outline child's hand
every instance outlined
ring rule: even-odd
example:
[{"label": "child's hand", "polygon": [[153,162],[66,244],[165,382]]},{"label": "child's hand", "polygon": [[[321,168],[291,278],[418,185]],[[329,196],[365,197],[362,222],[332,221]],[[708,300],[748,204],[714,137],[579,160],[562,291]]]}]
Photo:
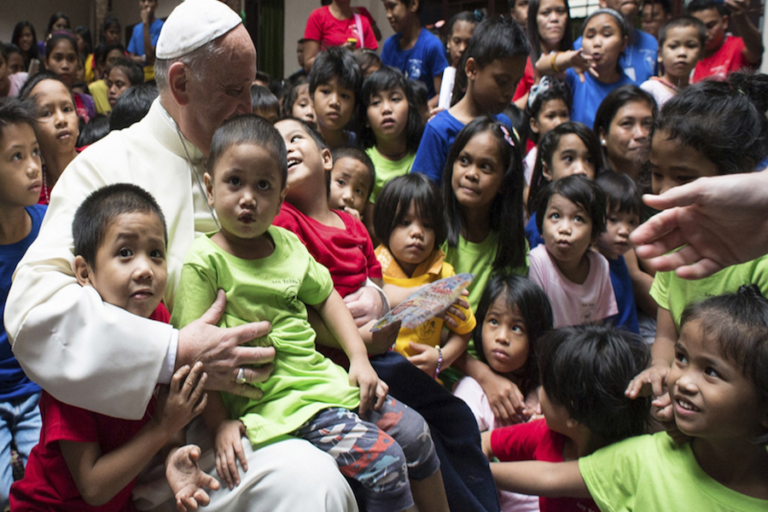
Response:
[{"label": "child's hand", "polygon": [[248,471],[248,465],[242,445],[242,437],[245,433],[245,425],[239,420],[226,420],[218,427],[215,438],[216,469],[219,476],[222,480],[226,482],[230,490],[235,486],[239,485],[240,481],[237,465],[238,459],[244,471]]},{"label": "child's hand", "polygon": [[141,20],[145,25],[149,25],[154,19],[155,8],[157,4],[148,3],[141,7],[140,14]]},{"label": "child's hand", "polygon": [[381,354],[387,351],[395,344],[401,325],[401,321],[398,320],[378,331],[371,333],[371,341],[368,350],[369,354]]},{"label": "child's hand", "polygon": [[471,307],[466,298],[469,294],[469,290],[463,290],[460,296],[456,298],[452,305],[443,313],[436,317],[442,319],[446,326],[452,329],[458,328],[457,318],[460,321],[466,321],[466,316],[464,312],[457,307],[461,307],[468,311]]},{"label": "child's hand", "polygon": [[429,376],[434,378],[439,356],[439,351],[435,348],[431,346],[419,343],[415,343],[411,341],[409,344],[410,348],[418,354],[416,355],[408,357],[408,360],[417,367],[423,371]]},{"label": "child's hand", "polygon": [[360,387],[360,398],[359,415],[363,417],[374,404],[375,397],[379,397],[375,405],[376,409],[380,408],[386,396],[386,392],[381,396],[380,381],[375,371],[366,357],[350,361],[349,378],[350,386]]},{"label": "child's hand", "polygon": [[357,210],[348,206],[344,206],[341,210],[353,216],[356,220],[361,221],[362,221],[362,217],[361,213]]},{"label": "child's hand", "polygon": [[190,421],[204,410],[207,402],[207,395],[204,391],[204,387],[207,380],[207,375],[203,370],[202,362],[197,362],[191,370],[187,364],[174,373],[169,386],[162,386],[154,419],[170,433],[176,433],[187,425]]},{"label": "child's hand", "polygon": [[200,456],[200,448],[194,445],[186,445],[171,451],[166,461],[166,478],[175,496],[177,509],[180,512],[192,511],[197,510],[198,505],[204,506],[208,504],[210,499],[204,489],[218,490],[220,485],[214,478],[200,470],[197,462]]},{"label": "child's hand", "polygon": [[482,386],[495,417],[498,422],[504,425],[520,423],[527,421],[525,409],[524,397],[517,386],[509,380],[496,374],[489,374],[484,380]]}]

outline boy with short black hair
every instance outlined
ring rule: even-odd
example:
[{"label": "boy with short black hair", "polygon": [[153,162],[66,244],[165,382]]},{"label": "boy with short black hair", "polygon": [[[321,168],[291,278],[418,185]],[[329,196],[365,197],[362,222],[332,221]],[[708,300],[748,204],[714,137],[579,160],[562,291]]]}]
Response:
[{"label": "boy with short black hair", "polygon": [[250,89],[251,95],[251,101],[253,113],[262,117],[273,124],[280,118],[280,103],[277,97],[267,88],[257,84],[253,84]]},{"label": "boy with short black hair", "polygon": [[401,70],[406,78],[419,80],[425,83],[427,87],[430,108],[435,108],[438,104],[440,88],[444,69],[449,66],[441,40],[422,27],[419,17],[421,6],[421,0],[384,0],[387,18],[395,34],[389,37],[384,44],[381,55],[381,59],[384,65],[391,66]]},{"label": "boy with short black hair", "polygon": [[138,62],[144,66],[145,81],[154,80],[155,49],[164,21],[155,17],[155,12],[158,5],[158,0],[139,0],[141,23],[136,24],[133,28],[132,35],[128,44],[127,49],[134,61]]},{"label": "boy with short black hair", "polygon": [[[692,83],[696,83],[708,77],[713,76],[721,80],[726,78],[730,73],[745,68],[754,68],[760,64],[763,52],[762,37],[759,31],[748,18],[747,13],[749,3],[741,0],[729,0],[725,2],[718,2],[714,0],[693,0],[687,7],[688,13],[704,23],[707,33],[707,38],[702,57],[695,67]],[[729,21],[733,21],[741,37],[736,37],[726,31]]]},{"label": "boy with short black hair", "polygon": [[670,0],[645,0],[642,5],[641,10],[641,24],[642,30],[654,37],[658,38],[660,28],[672,18],[672,6]]},{"label": "boy with short black hair", "polygon": [[[34,105],[15,99],[0,101],[0,316],[4,312],[14,270],[30,245],[36,239],[47,207],[37,204],[42,184],[40,151],[33,127],[35,123]],[[0,323],[0,509],[7,507],[10,487],[13,482],[13,467],[11,463],[11,443],[15,444],[21,463],[25,464],[32,449],[38,441],[41,424],[41,418],[38,403],[40,396],[40,388],[26,376],[13,354],[3,323]]]},{"label": "boy with short black hair", "polygon": [[357,148],[343,147],[332,151],[333,167],[331,171],[331,179],[329,195],[329,208],[338,209],[346,212],[361,220],[371,195],[376,178],[374,165],[369,156],[363,151]]}]

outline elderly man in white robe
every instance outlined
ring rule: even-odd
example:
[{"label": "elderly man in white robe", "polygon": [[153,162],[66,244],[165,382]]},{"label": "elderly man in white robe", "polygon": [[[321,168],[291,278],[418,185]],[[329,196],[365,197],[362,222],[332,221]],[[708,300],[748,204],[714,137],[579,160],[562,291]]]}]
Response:
[{"label": "elderly man in white robe", "polygon": [[[209,388],[259,398],[260,391],[247,383],[264,381],[269,375],[274,349],[240,346],[270,331],[267,321],[228,329],[215,327],[225,303],[222,293],[205,316],[181,330],[137,316],[103,302],[95,290],[79,286],[73,274],[72,220],[77,207],[91,192],[110,183],[127,182],[142,186],[158,200],[168,223],[168,285],[163,301],[172,309],[183,257],[196,235],[217,229],[217,222],[202,190],[202,159],[208,154],[214,130],[228,117],[251,111],[250,86],[256,72],[256,51],[238,15],[217,0],[186,0],[169,15],[156,47],[156,75],[160,93],[144,120],[125,130],[114,132],[82,153],[68,166],[52,193],[50,206],[38,238],[18,267],[7,302],[5,323],[15,354],[27,374],[58,400],[93,411],[126,419],[141,419],[156,383],[168,383],[175,368],[201,360],[209,377]],[[244,437],[249,470],[240,470],[240,486],[210,492],[210,510],[319,511],[356,510],[355,499],[332,458],[303,440],[285,440],[254,451]],[[141,508],[162,508],[174,504],[170,490],[163,482],[137,487],[134,497]],[[210,449],[200,459],[201,468],[216,476]]]}]

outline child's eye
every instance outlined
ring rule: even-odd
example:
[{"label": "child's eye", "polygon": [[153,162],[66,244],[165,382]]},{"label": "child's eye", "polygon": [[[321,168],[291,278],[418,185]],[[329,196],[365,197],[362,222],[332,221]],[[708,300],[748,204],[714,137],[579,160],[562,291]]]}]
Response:
[{"label": "child's eye", "polygon": [[238,187],[242,185],[242,181],[239,177],[235,176],[233,176],[228,179],[228,183],[234,186]]},{"label": "child's eye", "polygon": [[377,106],[382,103],[381,102],[380,100],[374,100],[370,102],[370,106]]},{"label": "child's eye", "polygon": [[32,156],[38,157],[40,156],[40,152],[39,148],[34,148],[32,154],[34,155]]},{"label": "child's eye", "polygon": [[675,359],[679,364],[683,365],[687,363],[687,359],[686,355],[679,351],[675,351]]},{"label": "child's eye", "polygon": [[469,159],[465,156],[460,156],[459,159],[460,164],[464,165],[468,165],[469,163]]},{"label": "child's eye", "polygon": [[120,257],[126,258],[131,256],[134,254],[133,253],[130,249],[126,248],[121,248],[119,252]]},{"label": "child's eye", "polygon": [[359,189],[359,188],[355,190],[355,192],[356,194],[362,197],[364,194],[364,193],[363,189]]},{"label": "child's eye", "polygon": [[151,251],[150,256],[151,258],[160,259],[165,259],[165,255],[163,251],[159,250],[155,250]]},{"label": "child's eye", "polygon": [[523,333],[524,331],[523,327],[519,325],[515,325],[512,327],[512,331],[516,333]]},{"label": "child's eye", "polygon": [[64,106],[63,110],[65,113],[69,113],[74,111],[75,110],[73,106],[69,105],[65,107]]},{"label": "child's eye", "polygon": [[22,158],[22,156],[20,152],[17,152],[13,154],[11,158],[13,160],[21,160]]},{"label": "child's eye", "polygon": [[704,371],[705,375],[712,377],[719,378],[721,378],[720,373],[719,375],[718,371],[711,367],[706,367]]},{"label": "child's eye", "polygon": [[268,190],[271,188],[269,182],[265,180],[261,180],[257,182],[257,189],[264,191]]},{"label": "child's eye", "polygon": [[572,163],[574,160],[573,156],[567,155],[562,157],[563,161],[567,162],[568,163]]},{"label": "child's eye", "polygon": [[559,213],[556,213],[554,212],[549,215],[549,219],[554,220],[559,220],[560,218],[560,217]]},{"label": "child's eye", "polygon": [[292,143],[296,142],[296,141],[301,139],[301,136],[299,135],[295,135],[290,138],[290,143]]},{"label": "child's eye", "polygon": [[578,222],[584,223],[585,222],[585,218],[584,217],[580,215],[576,215],[575,217],[574,215],[574,220]]},{"label": "child's eye", "polygon": [[491,319],[487,319],[487,322],[492,325],[495,326],[499,325],[498,324],[498,321],[494,318],[489,318]]},{"label": "child's eye", "polygon": [[52,113],[50,110],[46,109],[39,111],[39,114],[38,112],[39,117],[48,117],[52,115]]},{"label": "child's eye", "polygon": [[343,179],[337,179],[336,181],[338,185],[342,187],[345,186],[346,183],[345,182]]}]

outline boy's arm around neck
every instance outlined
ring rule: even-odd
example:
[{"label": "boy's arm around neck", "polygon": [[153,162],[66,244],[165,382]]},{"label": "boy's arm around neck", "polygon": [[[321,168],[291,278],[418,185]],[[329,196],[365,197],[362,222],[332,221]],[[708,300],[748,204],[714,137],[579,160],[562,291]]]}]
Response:
[{"label": "boy's arm around neck", "polygon": [[555,463],[536,461],[527,461],[523,462],[506,462],[489,464],[498,489],[525,494],[550,497],[592,498],[579,469],[578,461]]}]

